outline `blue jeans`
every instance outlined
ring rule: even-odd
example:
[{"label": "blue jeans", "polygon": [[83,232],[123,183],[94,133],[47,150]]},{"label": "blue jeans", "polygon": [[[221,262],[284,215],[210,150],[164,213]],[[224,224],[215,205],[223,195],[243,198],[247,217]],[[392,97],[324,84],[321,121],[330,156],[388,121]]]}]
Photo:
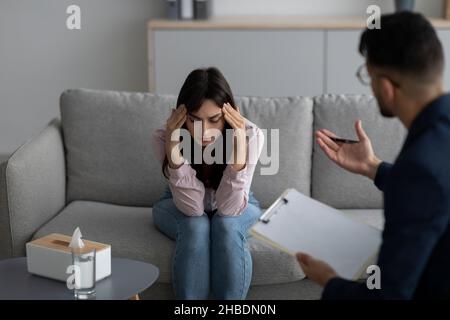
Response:
[{"label": "blue jeans", "polygon": [[210,219],[205,212],[202,216],[194,217],[187,216],[177,209],[173,201],[170,189],[167,187],[163,196],[153,207],[153,219],[157,228],[170,238],[176,241],[175,249],[172,262],[172,281],[176,299],[208,299],[210,289],[215,299],[245,299],[249,288],[252,276],[252,261],[247,242],[248,230],[258,219],[262,212],[258,202],[250,190],[248,206],[240,216],[230,217],[222,217],[216,212]]}]

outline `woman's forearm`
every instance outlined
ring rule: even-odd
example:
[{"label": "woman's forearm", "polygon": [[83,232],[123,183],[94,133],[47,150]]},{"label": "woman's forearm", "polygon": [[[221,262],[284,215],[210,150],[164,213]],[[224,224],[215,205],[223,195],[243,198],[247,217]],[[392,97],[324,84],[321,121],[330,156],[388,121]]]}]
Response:
[{"label": "woman's forearm", "polygon": [[201,216],[204,212],[204,206],[203,201],[205,193],[205,189],[203,184],[196,176],[195,170],[188,164],[182,164],[178,169],[168,168],[169,176],[169,186],[171,190],[175,206],[187,216]]}]

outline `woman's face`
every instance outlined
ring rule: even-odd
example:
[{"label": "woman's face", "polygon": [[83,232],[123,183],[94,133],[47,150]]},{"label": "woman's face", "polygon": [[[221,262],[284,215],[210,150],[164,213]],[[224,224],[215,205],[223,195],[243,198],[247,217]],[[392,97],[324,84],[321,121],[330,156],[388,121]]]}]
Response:
[{"label": "woman's face", "polygon": [[191,135],[197,143],[203,146],[213,143],[218,134],[224,130],[225,124],[225,120],[222,112],[222,108],[217,105],[214,101],[210,100],[206,100],[197,111],[191,112],[188,111],[186,123],[186,126]]}]

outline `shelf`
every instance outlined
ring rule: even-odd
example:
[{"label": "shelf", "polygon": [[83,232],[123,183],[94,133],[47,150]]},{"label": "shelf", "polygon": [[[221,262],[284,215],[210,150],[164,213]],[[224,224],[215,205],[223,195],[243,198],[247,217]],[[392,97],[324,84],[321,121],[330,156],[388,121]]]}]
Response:
[{"label": "shelf", "polygon": [[[366,24],[365,20],[358,17],[323,17],[301,16],[234,16],[230,17],[217,17],[206,20],[152,20],[148,23],[148,27],[153,30],[168,29],[200,29],[251,30],[266,29],[270,30],[309,29],[336,29],[341,30],[343,29],[356,30],[365,28]],[[450,20],[435,18],[430,19],[435,28],[450,28]]]}]

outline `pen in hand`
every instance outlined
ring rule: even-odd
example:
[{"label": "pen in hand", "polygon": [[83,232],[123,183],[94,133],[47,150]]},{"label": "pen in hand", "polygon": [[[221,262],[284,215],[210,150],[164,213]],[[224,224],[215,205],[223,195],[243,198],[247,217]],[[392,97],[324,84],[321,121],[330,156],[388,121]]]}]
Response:
[{"label": "pen in hand", "polygon": [[352,144],[359,143],[359,141],[346,139],[339,138],[333,137],[328,137],[332,140],[336,142],[346,143],[348,144]]}]

